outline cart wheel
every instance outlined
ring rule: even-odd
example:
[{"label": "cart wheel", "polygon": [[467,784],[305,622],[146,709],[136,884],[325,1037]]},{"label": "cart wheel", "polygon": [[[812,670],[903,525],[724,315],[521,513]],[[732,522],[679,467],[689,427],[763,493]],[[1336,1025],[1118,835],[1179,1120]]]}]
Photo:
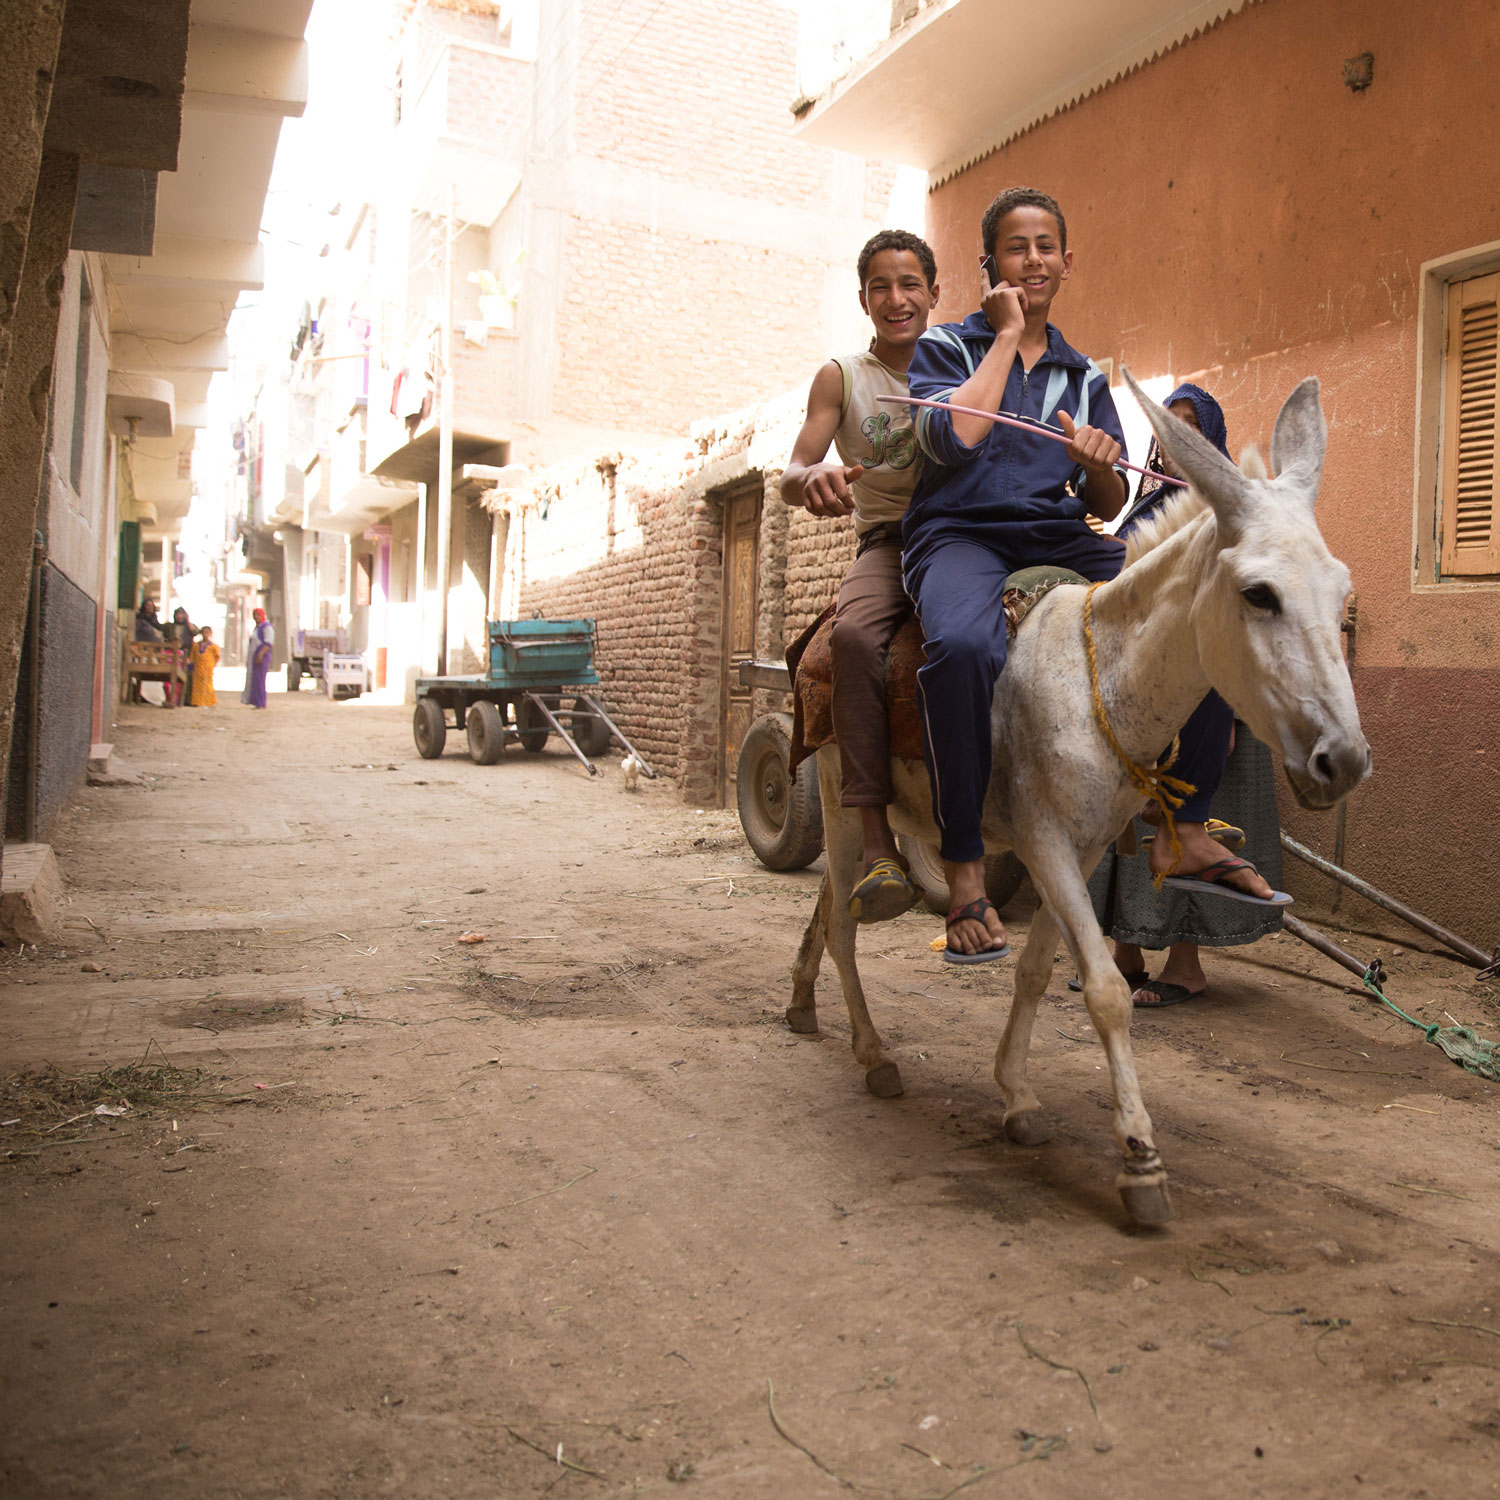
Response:
[{"label": "cart wheel", "polygon": [[[925,905],[933,913],[946,917],[949,909],[949,893],[941,857],[936,846],[909,835],[897,835],[898,848],[910,865],[912,879],[922,893]],[[986,895],[997,908],[1002,907],[1014,897],[1027,874],[1024,864],[1010,851],[985,857]]]},{"label": "cart wheel", "polygon": [[570,725],[570,732],[585,756],[592,758],[602,756],[609,750],[612,737],[610,729],[601,719],[594,716],[593,711],[583,698],[575,698],[573,705],[573,718]]},{"label": "cart wheel", "polygon": [[504,726],[497,704],[487,700],[480,700],[469,705],[466,716],[467,739],[470,757],[477,765],[492,765],[500,760],[504,746]]},{"label": "cart wheel", "polygon": [[300,665],[294,660],[288,662],[286,669],[286,692],[293,693],[299,691],[302,672]]},{"label": "cart wheel", "polygon": [[[529,699],[521,698],[516,705],[517,726],[522,749],[532,753],[538,753],[544,748],[549,738],[550,728],[546,719]],[[547,699],[548,709],[555,709],[556,700]]]},{"label": "cart wheel", "polygon": [[763,864],[774,870],[800,869],[811,863],[823,849],[822,811],[815,759],[810,756],[801,763],[794,778],[787,771],[791,738],[791,715],[773,712],[757,720],[745,735],[738,761],[736,795],[740,820],[749,844]]},{"label": "cart wheel", "polygon": [[446,726],[443,707],[431,697],[423,697],[417,701],[413,723],[413,731],[415,743],[421,757],[428,759],[438,758],[443,752],[446,735]]}]

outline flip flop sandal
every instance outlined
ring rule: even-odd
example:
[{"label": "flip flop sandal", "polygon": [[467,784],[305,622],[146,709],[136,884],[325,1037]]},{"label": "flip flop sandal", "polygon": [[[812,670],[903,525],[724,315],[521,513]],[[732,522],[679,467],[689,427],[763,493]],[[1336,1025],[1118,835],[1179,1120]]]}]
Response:
[{"label": "flip flop sandal", "polygon": [[[1246,841],[1246,835],[1242,829],[1218,819],[1209,819],[1204,826],[1208,836],[1218,842],[1230,852],[1236,852],[1243,847]],[[1148,848],[1157,836],[1152,833],[1143,835],[1138,840],[1139,847],[1143,849]]]},{"label": "flip flop sandal", "polygon": [[1188,876],[1165,876],[1164,884],[1172,888],[1237,900],[1246,903],[1278,908],[1293,905],[1293,898],[1287,893],[1275,891],[1270,899],[1255,896],[1227,883],[1227,878],[1237,870],[1247,869],[1260,873],[1247,861],[1231,856]]},{"label": "flip flop sandal", "polygon": [[[1141,987],[1149,978],[1149,973],[1145,970],[1132,973],[1124,973],[1123,975],[1132,992]],[[1074,993],[1081,993],[1083,988],[1080,979],[1074,978],[1067,981],[1067,988]]]},{"label": "flip flop sandal", "polygon": [[1165,1008],[1200,998],[1207,993],[1206,989],[1194,992],[1183,986],[1157,979],[1149,979],[1135,989],[1135,995],[1146,993],[1156,998],[1146,1001],[1134,999],[1134,1008],[1147,1009]]},{"label": "flip flop sandal", "polygon": [[878,858],[872,862],[851,893],[848,904],[851,916],[859,923],[866,924],[892,919],[907,912],[921,899],[920,893],[910,878],[906,866],[900,861],[889,858]]},{"label": "flip flop sandal", "polygon": [[[974,954],[966,954],[945,945],[943,956],[945,962],[954,964],[971,965],[995,960],[1008,956],[1011,950],[1009,943],[1005,941],[1000,948],[986,949]],[[987,898],[981,898],[951,911],[945,921],[949,931],[959,921],[974,920],[984,924],[986,912],[996,910]]]}]

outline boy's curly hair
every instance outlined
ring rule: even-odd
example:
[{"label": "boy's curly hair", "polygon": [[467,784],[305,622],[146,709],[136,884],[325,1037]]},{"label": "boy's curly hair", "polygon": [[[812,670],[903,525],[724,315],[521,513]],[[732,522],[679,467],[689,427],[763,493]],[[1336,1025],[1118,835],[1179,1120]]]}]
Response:
[{"label": "boy's curly hair", "polygon": [[1058,203],[1052,196],[1040,190],[1027,187],[1015,187],[1006,190],[996,197],[985,212],[981,225],[981,235],[984,254],[994,256],[998,225],[1005,216],[1017,208],[1025,206],[1036,207],[1053,216],[1058,225],[1060,248],[1065,252],[1067,248],[1067,232],[1065,219]]},{"label": "boy's curly hair", "polygon": [[925,240],[910,232],[897,229],[881,230],[870,238],[859,253],[857,265],[860,288],[864,287],[867,281],[870,262],[880,252],[890,250],[910,252],[917,256],[929,287],[936,283],[936,265],[934,253]]}]

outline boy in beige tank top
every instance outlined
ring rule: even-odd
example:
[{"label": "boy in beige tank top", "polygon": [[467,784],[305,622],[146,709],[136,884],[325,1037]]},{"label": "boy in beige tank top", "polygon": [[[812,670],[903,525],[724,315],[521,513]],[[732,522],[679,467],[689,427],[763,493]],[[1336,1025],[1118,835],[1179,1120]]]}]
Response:
[{"label": "boy in beige tank top", "polygon": [[[832,715],[842,766],[841,806],[859,808],[863,826],[865,871],[850,897],[850,912],[861,922],[886,920],[908,910],[920,897],[897,850],[886,812],[892,796],[885,688],[885,656],[892,636],[913,610],[902,583],[900,525],[919,475],[919,458],[911,409],[877,402],[878,394],[907,396],[906,369],[938,297],[935,258],[925,241],[905,231],[885,230],[871,238],[859,255],[860,302],[875,327],[868,351],[824,363],[812,381],[806,418],[780,483],[784,502],[837,523],[852,514],[859,550],[840,590],[831,635],[833,674]],[[830,444],[837,450],[837,461],[827,461]]]}]

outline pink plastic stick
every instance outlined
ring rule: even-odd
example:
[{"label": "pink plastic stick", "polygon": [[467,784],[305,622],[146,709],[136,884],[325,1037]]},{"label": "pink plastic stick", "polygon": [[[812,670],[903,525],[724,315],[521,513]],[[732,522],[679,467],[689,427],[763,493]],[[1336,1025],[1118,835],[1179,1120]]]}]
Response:
[{"label": "pink plastic stick", "polygon": [[[998,424],[1006,425],[1066,444],[1073,441],[1060,430],[1044,424],[1003,414],[988,412],[951,403],[920,398],[880,395],[875,398],[878,402],[941,409],[976,417]],[[1116,461],[1117,466],[1158,479],[1163,484],[1187,488],[1186,481],[1170,477],[1120,459]]]}]

